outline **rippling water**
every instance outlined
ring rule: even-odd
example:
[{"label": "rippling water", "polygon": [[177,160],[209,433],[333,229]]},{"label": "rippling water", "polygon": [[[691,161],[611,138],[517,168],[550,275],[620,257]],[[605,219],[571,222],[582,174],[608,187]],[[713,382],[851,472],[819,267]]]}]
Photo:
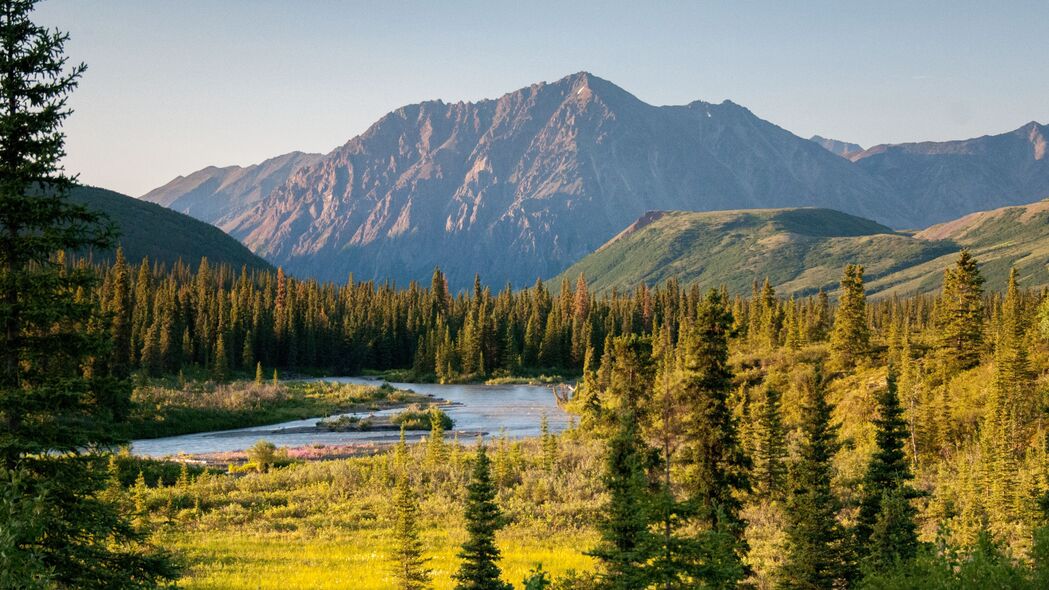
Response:
[{"label": "rippling water", "polygon": [[[560,432],[568,426],[568,415],[558,406],[550,387],[527,385],[450,385],[391,383],[395,387],[432,395],[455,404],[444,409],[456,423],[449,437],[456,432],[470,433],[485,432],[495,435],[504,432],[510,438],[538,436],[541,417],[545,412],[552,432]],[[265,426],[134,441],[131,449],[136,454],[157,457],[170,455],[236,451],[246,449],[260,439],[265,439],[279,446],[300,446],[314,444],[336,445],[358,442],[382,442],[396,440],[400,434],[396,432],[280,432],[284,429],[313,426],[320,417]],[[357,384],[381,384],[378,380],[356,377],[329,377],[321,380]],[[349,414],[361,416],[397,413],[399,409]],[[410,433],[413,438],[425,436],[423,432]]]}]

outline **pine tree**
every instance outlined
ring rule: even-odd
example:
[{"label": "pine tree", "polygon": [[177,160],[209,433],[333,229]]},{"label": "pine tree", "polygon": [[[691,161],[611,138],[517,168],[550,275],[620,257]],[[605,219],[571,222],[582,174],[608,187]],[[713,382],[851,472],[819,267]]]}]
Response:
[{"label": "pine tree", "polygon": [[264,379],[262,363],[260,361],[256,363],[255,382],[256,384],[261,385]]},{"label": "pine tree", "polygon": [[401,475],[397,488],[394,503],[396,513],[394,523],[394,533],[395,547],[393,553],[393,572],[397,590],[423,590],[430,587],[430,572],[426,567],[428,559],[424,557],[422,542],[419,537],[418,522],[418,503],[407,475]]},{"label": "pine tree", "polygon": [[636,417],[632,411],[624,410],[620,415],[618,427],[608,444],[604,483],[609,495],[609,503],[599,516],[597,527],[601,537],[599,545],[589,553],[601,563],[601,588],[611,590],[633,590],[646,588],[651,581],[645,564],[654,556],[655,542],[649,529],[651,508],[646,497],[647,482],[644,471],[643,452]]},{"label": "pine tree", "polygon": [[557,437],[553,435],[550,431],[548,418],[545,412],[541,415],[540,428],[540,437],[542,452],[542,462],[544,469],[548,472],[554,472],[557,463],[558,447]]},{"label": "pine tree", "polygon": [[447,457],[447,452],[444,437],[445,430],[440,411],[435,407],[429,411],[430,427],[430,434],[427,443],[426,454],[427,460],[431,466],[436,466],[443,465]]},{"label": "pine tree", "polygon": [[[880,518],[891,518],[892,529],[891,534],[895,543],[896,556],[901,559],[910,559],[916,554],[918,542],[914,521],[915,511],[910,505],[886,507],[882,505],[884,498],[897,498],[907,502],[917,495],[908,483],[913,479],[904,450],[908,433],[908,429],[897,393],[895,368],[890,367],[887,378],[887,387],[877,396],[877,415],[874,420],[876,449],[869,463],[863,480],[859,514],[855,530],[855,535],[863,551],[868,555],[872,554],[871,537]],[[888,547],[880,547],[878,559],[884,561]],[[907,525],[901,519],[910,517],[910,536],[906,537]]]},{"label": "pine tree", "polygon": [[732,389],[732,375],[728,360],[728,337],[732,322],[722,293],[711,289],[700,305],[695,323],[685,331],[679,344],[682,363],[680,393],[683,411],[683,429],[685,442],[680,452],[684,486],[688,497],[698,508],[708,529],[719,527],[719,519],[726,523],[740,541],[740,558],[745,551],[742,539],[744,524],[739,515],[741,507],[739,494],[749,490],[748,475],[750,464],[742,449],[735,420],[727,401]]},{"label": "pine tree", "polygon": [[0,524],[6,544],[13,543],[15,564],[5,565],[5,571],[37,570],[41,587],[91,589],[152,588],[177,573],[166,556],[143,546],[131,523],[100,497],[106,487],[105,455],[94,450],[121,443],[112,424],[125,418],[130,404],[130,387],[126,379],[126,349],[116,352],[118,365],[112,373],[104,361],[110,342],[108,330],[88,331],[89,326],[105,326],[92,299],[75,294],[93,292],[98,276],[87,265],[67,266],[59,251],[107,250],[112,244],[112,227],[102,216],[66,199],[74,180],[64,174],[59,164],[65,155],[62,123],[70,113],[66,100],[86,68],[81,64],[68,69],[63,50],[68,35],[39,26],[30,19],[36,0],[5,0],[0,12],[0,261],[0,496],[22,506],[40,502],[40,510],[19,516],[19,538],[11,539],[7,519]]},{"label": "pine tree", "polygon": [[473,470],[472,481],[468,484],[465,515],[468,538],[458,555],[462,562],[458,571],[453,577],[457,581],[456,590],[512,590],[512,586],[502,581],[499,566],[500,552],[495,543],[495,533],[504,526],[504,519],[496,503],[496,489],[493,483],[491,473],[491,464],[483,444],[479,444]]},{"label": "pine tree", "polygon": [[982,288],[984,280],[979,271],[977,261],[968,250],[962,250],[954,267],[945,270],[941,295],[938,302],[937,325],[940,332],[939,347],[943,359],[951,371],[968,369],[978,364],[983,344],[983,327],[984,315],[983,292]]},{"label": "pine tree", "polygon": [[782,495],[785,486],[787,445],[780,404],[781,395],[775,387],[767,387],[756,413],[757,431],[755,438],[753,457],[753,473],[752,478],[755,492],[763,498],[776,498]]},{"label": "pine tree", "polygon": [[836,366],[845,369],[853,368],[859,361],[864,359],[869,349],[869,334],[863,276],[864,270],[862,266],[849,264],[845,268],[841,283],[841,291],[838,308],[835,315],[831,336],[832,358]]},{"label": "pine tree", "polygon": [[225,337],[221,333],[218,337],[215,347],[214,360],[212,366],[212,376],[216,381],[221,383],[227,381],[229,376],[229,367],[228,358],[225,345]]},{"label": "pine tree", "polygon": [[918,552],[917,527],[915,523],[916,511],[905,493],[898,489],[883,494],[879,502],[879,512],[872,527],[867,543],[863,566],[869,572],[880,572],[893,568],[898,568],[902,565],[915,559]]},{"label": "pine tree", "polygon": [[784,562],[778,573],[777,587],[787,589],[830,589],[838,586],[847,577],[846,556],[843,531],[836,518],[841,504],[831,489],[831,462],[837,447],[835,429],[830,425],[831,409],[826,400],[822,378],[817,371],[806,387],[806,401],[802,409],[802,439],[799,458],[790,468],[786,506],[787,526],[787,548]]}]

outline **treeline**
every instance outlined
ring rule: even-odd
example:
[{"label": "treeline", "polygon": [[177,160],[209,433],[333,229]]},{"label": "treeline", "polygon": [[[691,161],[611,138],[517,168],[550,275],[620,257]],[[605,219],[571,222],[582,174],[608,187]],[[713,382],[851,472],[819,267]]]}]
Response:
[{"label": "treeline", "polygon": [[[407,369],[416,380],[434,379],[443,382],[542,372],[566,375],[581,375],[588,356],[599,358],[613,337],[629,334],[650,336],[663,327],[676,334],[683,319],[694,316],[703,297],[701,290],[670,281],[658,287],[594,296],[581,275],[574,286],[564,280],[555,295],[540,280],[531,288],[514,292],[509,286],[496,294],[476,280],[472,292],[450,294],[444,275],[436,269],[429,289],[413,283],[403,290],[387,284],[349,281],[342,285],[290,278],[281,271],[265,272],[211,265],[203,258],[196,270],[180,262],[171,269],[144,259],[133,266],[118,252],[114,264],[100,268],[102,286],[92,295],[111,318],[110,330],[114,343],[112,363],[119,373],[143,370],[151,374],[175,373],[187,366],[201,366],[221,381],[235,371],[255,372],[256,365],[346,374],[366,370]],[[731,339],[753,350],[770,350],[783,345],[792,349],[828,339],[833,311],[825,293],[799,300],[779,298],[767,281],[749,297],[722,295],[732,315]],[[935,312],[936,298],[922,296],[900,301],[882,301],[869,310],[870,330],[882,334],[897,317],[907,316],[913,331],[927,328]]]}]

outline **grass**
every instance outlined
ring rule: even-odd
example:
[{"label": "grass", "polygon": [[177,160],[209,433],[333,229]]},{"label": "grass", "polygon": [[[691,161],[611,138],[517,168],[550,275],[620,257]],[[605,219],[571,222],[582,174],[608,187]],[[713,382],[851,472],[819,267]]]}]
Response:
[{"label": "grass", "polygon": [[286,382],[277,384],[243,381],[226,384],[207,382],[192,382],[180,385],[161,381],[154,381],[136,386],[132,396],[132,412],[124,434],[130,438],[151,438],[264,425],[354,411],[371,411],[398,406],[433,401],[427,396],[395,389],[387,385],[378,386],[323,382]]},{"label": "grass", "polygon": [[[232,536],[203,532],[174,536],[167,545],[186,554],[197,564],[179,586],[196,590],[320,590],[329,589],[384,590],[392,587],[389,557],[393,549],[390,533],[384,530],[348,534],[338,529],[312,535],[293,533],[254,533]],[[499,534],[498,541],[503,550],[502,568],[505,580],[518,585],[535,563],[543,563],[546,570],[558,575],[569,569],[583,570],[593,568],[592,560],[577,548],[591,546],[594,542],[593,534],[563,534],[548,536],[530,528],[514,527]],[[428,530],[423,539],[431,559],[428,565],[434,577],[434,589],[453,589],[454,583],[451,577],[458,567],[457,548],[465,538],[462,529],[448,530]]]},{"label": "grass", "polygon": [[[390,499],[396,479],[407,473],[420,500],[419,523],[436,590],[451,589],[458,564],[457,552],[465,537],[462,511],[474,449],[448,442],[442,459],[430,460],[424,444],[412,445],[402,463],[393,451],[372,456],[299,463],[258,473],[199,475],[187,483],[153,487],[135,492],[148,512],[155,542],[179,554],[189,567],[179,586],[188,589],[302,589],[351,588],[362,590],[390,588],[393,512]],[[551,472],[543,466],[539,441],[514,442],[503,439],[488,442],[494,478],[499,488],[498,501],[510,524],[497,535],[504,578],[518,587],[526,573],[539,563],[552,574],[592,569],[595,563],[584,553],[595,545],[594,510],[606,501],[599,475],[602,467],[600,446],[562,434],[555,468]]]}]

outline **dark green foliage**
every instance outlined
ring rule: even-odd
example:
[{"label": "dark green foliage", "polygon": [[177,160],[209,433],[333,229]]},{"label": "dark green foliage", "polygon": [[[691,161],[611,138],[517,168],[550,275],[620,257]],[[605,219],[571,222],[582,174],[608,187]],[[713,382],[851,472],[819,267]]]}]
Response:
[{"label": "dark green foliage", "polygon": [[680,452],[680,461],[684,471],[683,482],[687,496],[697,507],[700,516],[710,529],[718,528],[720,522],[740,538],[745,524],[739,519],[740,503],[738,494],[749,489],[748,473],[750,464],[742,449],[735,422],[728,404],[732,375],[728,362],[728,340],[733,318],[720,291],[710,290],[700,305],[695,322],[684,331],[679,345],[682,362],[680,393],[683,414],[685,443]]},{"label": "dark green foliage", "polygon": [[950,590],[975,590],[998,589],[1021,590],[1041,590],[1046,588],[1044,574],[1036,563],[1033,570],[1009,559],[987,533],[983,531],[972,549],[960,554],[949,550],[944,552],[922,551],[917,559],[898,563],[894,566],[873,570],[856,586],[862,590],[924,590],[932,588]]},{"label": "dark green foliage", "polygon": [[601,563],[601,588],[612,590],[633,590],[646,588],[653,581],[646,564],[655,556],[656,540],[649,529],[651,522],[651,508],[647,493],[648,485],[644,470],[643,445],[639,435],[636,416],[630,411],[623,411],[618,427],[608,444],[604,482],[609,494],[609,503],[600,514],[597,525],[601,538],[600,544],[589,553]]},{"label": "dark green foliage", "polygon": [[130,388],[118,366],[111,370],[107,362],[111,333],[87,294],[93,292],[97,278],[90,268],[66,265],[60,252],[109,247],[113,234],[102,216],[66,199],[73,182],[59,167],[65,141],[60,126],[69,113],[65,102],[85,68],[81,65],[68,68],[62,50],[68,36],[35,25],[29,18],[36,2],[29,0],[8,0],[0,4],[0,218],[0,498],[5,505],[1,513],[19,514],[0,525],[6,572],[27,576],[26,585],[85,589],[149,588],[177,574],[167,557],[141,544],[143,539],[103,496],[107,483],[105,449],[117,442],[112,423],[126,417]]},{"label": "dark green foliage", "polygon": [[[855,532],[858,542],[867,549],[863,551],[879,564],[889,561],[912,559],[916,553],[918,543],[915,520],[916,512],[908,501],[917,495],[909,482],[913,478],[904,449],[909,433],[897,393],[896,374],[894,368],[890,367],[887,378],[887,387],[877,395],[877,415],[874,420],[876,448],[863,479],[863,490]],[[879,536],[876,544],[871,536],[877,529]],[[892,505],[884,505],[886,499],[892,500]]]},{"label": "dark green foliage", "polygon": [[879,511],[866,539],[865,552],[863,559],[863,566],[866,571],[879,571],[912,561],[916,557],[919,546],[915,521],[916,513],[909,497],[900,489],[885,491],[879,501]]},{"label": "dark green foliage", "polygon": [[785,489],[787,467],[786,463],[787,451],[785,430],[780,405],[781,395],[775,387],[768,387],[765,392],[755,413],[756,430],[752,453],[753,459],[753,471],[752,479],[755,493],[761,498],[779,498]]},{"label": "dark green foliage", "polygon": [[491,464],[484,446],[479,444],[474,465],[472,479],[468,487],[465,516],[468,538],[458,555],[462,562],[454,578],[457,582],[456,590],[512,590],[512,586],[500,579],[501,573],[497,562],[500,558],[500,552],[495,543],[495,533],[506,524],[496,502],[496,489],[491,477]]},{"label": "dark green foliage", "polygon": [[[251,252],[247,247],[214,226],[161,206],[115,192],[95,187],[77,186],[70,191],[69,200],[105,214],[112,222],[119,234],[118,244],[128,259],[136,262],[146,258],[170,266],[178,263],[195,264],[204,256],[216,264],[226,264],[238,269],[244,266],[251,270],[272,270],[271,265]],[[114,260],[114,250],[95,246],[89,253],[92,260],[98,262]]]},{"label": "dark green foliage", "polygon": [[787,501],[787,553],[785,562],[779,572],[778,587],[786,589],[830,589],[843,582],[848,572],[843,530],[837,519],[841,504],[831,490],[831,461],[837,446],[835,429],[830,424],[831,409],[825,398],[824,384],[818,371],[807,383],[805,404],[802,409],[802,439],[799,458],[790,468]]},{"label": "dark green foliage", "polygon": [[550,588],[552,584],[549,574],[543,570],[542,564],[538,564],[535,568],[532,569],[522,582],[523,590],[546,590]]}]

